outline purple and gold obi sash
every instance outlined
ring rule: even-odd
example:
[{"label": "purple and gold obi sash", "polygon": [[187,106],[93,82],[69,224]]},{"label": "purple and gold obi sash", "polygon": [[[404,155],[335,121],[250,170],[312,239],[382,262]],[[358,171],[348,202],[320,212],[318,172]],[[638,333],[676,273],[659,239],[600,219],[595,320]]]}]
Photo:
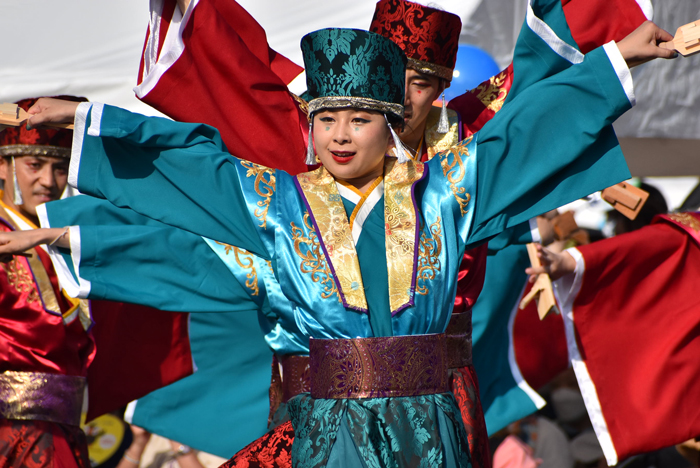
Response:
[{"label": "purple and gold obi sash", "polygon": [[[353,366],[353,372],[373,366],[381,360],[385,363],[382,368],[388,371],[390,365],[403,369],[399,355],[390,356],[390,352],[403,352],[403,358],[412,363],[419,361],[431,362],[437,359],[442,367],[440,372],[447,374],[448,369],[460,368],[472,365],[471,311],[452,315],[445,334],[360,339],[350,340],[312,340],[313,346],[320,346],[320,353],[326,353],[328,347],[335,349],[336,354],[345,352],[345,358],[333,364],[342,368],[349,359],[357,364],[366,363],[364,368]],[[312,390],[310,356],[278,356],[281,372],[281,379],[273,379],[273,385],[281,380],[281,394],[276,403],[284,402],[301,393],[310,392],[316,397]],[[438,393],[430,390],[432,384],[406,376],[408,380],[424,386],[415,391],[431,393]],[[366,377],[360,377],[362,389],[361,394],[369,393],[366,388],[373,389],[376,382]],[[429,355],[405,355],[416,351],[415,346],[424,347],[433,354]],[[378,358],[369,364],[364,361],[362,356]],[[337,398],[367,398],[370,396],[356,396],[350,397],[342,396]],[[272,374],[280,371],[275,367]],[[444,348],[437,352],[433,349]],[[445,391],[440,383],[441,392]],[[329,360],[324,365],[331,365]],[[405,340],[413,340],[412,344]]]},{"label": "purple and gold obi sash", "polygon": [[69,425],[79,426],[84,392],[86,381],[84,377],[42,373],[6,371],[0,375],[0,418],[20,420],[40,420]]}]

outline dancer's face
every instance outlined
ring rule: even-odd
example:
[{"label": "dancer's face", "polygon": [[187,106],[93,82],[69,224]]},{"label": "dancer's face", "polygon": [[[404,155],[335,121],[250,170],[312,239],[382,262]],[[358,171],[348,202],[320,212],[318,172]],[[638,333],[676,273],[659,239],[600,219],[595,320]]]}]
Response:
[{"label": "dancer's face", "polygon": [[337,179],[345,181],[362,191],[378,177],[382,175],[385,155],[393,145],[391,134],[383,114],[377,112],[351,108],[349,109],[334,109],[319,111],[314,116],[313,134],[316,152],[322,163],[331,174]]},{"label": "dancer's face", "polygon": [[4,182],[3,202],[18,211],[26,217],[35,222],[37,206],[46,202],[56,200],[60,197],[66,187],[69,163],[69,159],[65,158],[42,156],[23,156],[14,158],[16,167],[17,181],[23,195],[23,204],[19,206],[14,205],[14,179],[12,171],[12,158],[0,158],[0,177]]},{"label": "dancer's face", "polygon": [[400,136],[408,135],[417,132],[423,132],[428,115],[432,107],[433,102],[437,99],[444,88],[442,80],[437,77],[424,74],[412,69],[407,69],[406,74],[404,111],[404,128]]}]

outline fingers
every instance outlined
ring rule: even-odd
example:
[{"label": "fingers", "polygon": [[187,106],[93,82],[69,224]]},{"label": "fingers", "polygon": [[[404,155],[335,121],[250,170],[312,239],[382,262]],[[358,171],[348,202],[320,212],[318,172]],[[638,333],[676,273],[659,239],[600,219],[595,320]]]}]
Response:
[{"label": "fingers", "polygon": [[52,123],[73,123],[75,111],[79,103],[50,98],[41,98],[27,111],[31,116],[27,121],[27,128],[30,129],[43,124]]}]

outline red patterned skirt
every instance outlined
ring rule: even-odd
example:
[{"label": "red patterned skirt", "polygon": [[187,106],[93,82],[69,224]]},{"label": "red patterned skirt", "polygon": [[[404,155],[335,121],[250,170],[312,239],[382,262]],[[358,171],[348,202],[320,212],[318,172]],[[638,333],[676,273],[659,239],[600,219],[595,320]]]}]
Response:
[{"label": "red patterned skirt", "polygon": [[1,419],[0,424],[0,466],[7,468],[90,468],[86,438],[85,434],[79,427],[43,421],[29,420],[11,420]]}]

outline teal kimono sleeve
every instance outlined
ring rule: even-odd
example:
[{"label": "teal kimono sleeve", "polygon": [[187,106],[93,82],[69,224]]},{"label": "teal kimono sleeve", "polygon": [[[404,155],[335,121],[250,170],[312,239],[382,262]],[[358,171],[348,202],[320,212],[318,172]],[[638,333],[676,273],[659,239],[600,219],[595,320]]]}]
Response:
[{"label": "teal kimono sleeve", "polygon": [[200,236],[162,224],[127,209],[115,207],[107,201],[83,195],[46,204],[38,210],[42,227],[73,225],[70,233],[71,251],[50,247],[50,253],[61,284],[69,295],[75,297],[135,303],[163,310],[183,312],[225,312],[258,310],[258,305],[252,301],[247,292]]},{"label": "teal kimono sleeve", "polygon": [[466,242],[468,247],[488,239],[507,229],[545,212],[629,178],[630,174],[611,125],[623,113],[631,107],[631,99],[620,78],[619,63],[622,59],[615,45],[609,51],[607,47],[597,49],[586,55],[583,61],[522,91],[508,106],[504,106],[478,133],[477,162],[477,193],[473,223]]},{"label": "teal kimono sleeve", "polygon": [[175,122],[166,119],[135,114],[118,108],[96,104],[82,103],[76,112],[73,153],[69,173],[69,183],[85,194],[108,200],[117,207],[125,207],[162,223],[239,247],[266,259],[270,259],[269,246],[262,242],[252,212],[259,207],[246,201],[240,181],[249,169],[227,152],[217,130],[206,125]]},{"label": "teal kimono sleeve", "polygon": [[512,228],[507,229],[488,241],[488,255],[493,255],[497,252],[502,250],[512,245],[524,245],[528,243],[540,241],[539,232],[537,225],[536,220],[530,220],[529,222],[520,224]]}]

